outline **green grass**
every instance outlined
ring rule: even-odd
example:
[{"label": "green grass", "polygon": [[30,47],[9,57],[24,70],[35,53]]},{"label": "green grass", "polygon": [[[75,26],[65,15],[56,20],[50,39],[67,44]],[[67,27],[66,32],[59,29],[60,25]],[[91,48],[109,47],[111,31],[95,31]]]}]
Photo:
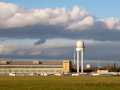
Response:
[{"label": "green grass", "polygon": [[3,77],[1,75],[0,80],[0,90],[120,90],[120,77],[100,77],[84,76],[75,77],[69,76],[46,76],[48,77],[40,76],[36,77],[32,76],[26,77],[28,76],[24,77],[20,77],[16,76],[17,77],[11,77],[9,76]]}]

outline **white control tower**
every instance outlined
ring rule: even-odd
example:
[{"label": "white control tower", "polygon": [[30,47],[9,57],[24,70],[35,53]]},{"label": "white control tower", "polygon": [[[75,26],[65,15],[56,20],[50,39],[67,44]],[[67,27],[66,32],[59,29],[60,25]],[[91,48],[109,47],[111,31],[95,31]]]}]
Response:
[{"label": "white control tower", "polygon": [[79,67],[80,55],[80,51],[81,53],[81,73],[83,73],[83,60],[84,54],[84,50],[85,46],[84,48],[84,42],[80,40],[78,41],[77,41],[76,45],[77,57],[77,73],[79,73]]}]

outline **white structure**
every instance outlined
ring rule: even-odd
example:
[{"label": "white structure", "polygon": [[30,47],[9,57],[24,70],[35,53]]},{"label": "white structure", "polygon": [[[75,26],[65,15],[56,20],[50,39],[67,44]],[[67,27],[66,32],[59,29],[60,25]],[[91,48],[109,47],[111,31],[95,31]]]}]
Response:
[{"label": "white structure", "polygon": [[83,73],[83,55],[84,57],[83,52],[85,47],[84,46],[84,42],[80,40],[78,41],[77,41],[76,45],[77,57],[77,73],[79,73],[79,67],[80,55],[80,51],[81,53],[81,73]]},{"label": "white structure", "polygon": [[91,66],[92,65],[88,64],[87,63],[86,68],[90,68]]},{"label": "white structure", "polygon": [[108,70],[97,70],[97,73],[100,74],[104,74],[108,73]]},{"label": "white structure", "polygon": [[16,75],[15,71],[14,73],[10,73],[9,76],[15,76]]},{"label": "white structure", "polygon": [[73,73],[72,76],[79,76],[79,74],[77,73]]}]

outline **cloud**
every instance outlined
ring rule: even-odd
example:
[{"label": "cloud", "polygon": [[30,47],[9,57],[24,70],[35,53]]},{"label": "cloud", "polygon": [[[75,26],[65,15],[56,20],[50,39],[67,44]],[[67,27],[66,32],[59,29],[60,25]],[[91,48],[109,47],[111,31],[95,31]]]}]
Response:
[{"label": "cloud", "polygon": [[94,18],[90,16],[87,17],[80,21],[73,23],[66,28],[67,29],[71,29],[75,30],[76,29],[81,30],[85,30],[91,27],[92,25],[93,27],[94,22]]},{"label": "cloud", "polygon": [[[34,58],[43,59],[68,59],[73,60],[74,51],[74,47],[76,42],[62,42],[58,43],[46,43],[38,45],[23,45],[15,44],[17,45],[9,44],[0,44],[0,57],[3,58],[7,58],[5,57],[12,58],[10,57],[15,58],[32,58],[36,59]],[[119,62],[120,55],[119,57],[120,49],[119,51],[120,43],[120,42],[113,42],[109,41],[105,42],[97,41],[85,41],[84,40],[85,44],[84,59],[87,60],[99,60],[97,59],[109,61],[110,60],[118,60]]]},{"label": "cloud", "polygon": [[37,49],[36,49],[36,47],[32,46],[28,45],[23,45],[15,44],[17,45],[13,44],[0,44],[0,49],[1,47],[0,52],[0,54],[7,55],[35,55],[40,54],[42,53],[38,50],[37,50],[39,48],[38,46]]},{"label": "cloud", "polygon": [[41,39],[34,43],[34,45],[37,45],[42,44],[46,42],[46,39],[42,39],[44,38]]},{"label": "cloud", "polygon": [[118,60],[120,58],[119,56],[120,50],[119,52],[120,38],[120,23],[119,19],[113,17],[109,17],[104,19],[97,19],[91,12],[86,10],[82,7],[74,6],[72,10],[69,10],[65,7],[52,9],[50,8],[39,9],[22,7],[11,3],[6,3],[0,2],[0,42],[4,38],[8,40],[11,39],[34,39],[38,40],[37,42],[33,43],[35,45],[23,45],[15,44],[17,45],[9,44],[0,44],[0,57],[6,57],[11,58],[9,57],[20,58],[48,58],[73,59],[73,54],[75,42],[69,42],[71,43],[65,42],[66,43],[61,42],[57,43],[46,43],[47,39],[60,39],[79,40],[77,39],[87,40],[87,42],[85,41],[86,48],[85,51],[85,59],[110,59],[114,59]]},{"label": "cloud", "polygon": [[78,38],[84,39],[88,39],[103,41],[109,40],[110,41],[116,40],[114,41],[119,41],[120,35],[119,37],[120,31],[120,23],[118,19],[113,17],[112,17],[105,19],[99,20],[93,16],[90,12],[81,7],[76,6],[75,5],[71,11],[66,9],[65,7],[61,8],[51,9],[50,8],[40,9],[27,8],[21,7],[17,5],[10,3],[6,3],[0,2],[0,9],[2,9],[0,13],[1,14],[0,19],[0,38],[8,38],[27,39],[25,38],[34,39],[40,39],[40,43],[43,38],[48,39],[56,38],[75,39],[80,39]]},{"label": "cloud", "polygon": [[73,39],[82,39],[104,41],[108,40],[111,41],[120,41],[119,38],[120,38],[119,33],[120,35],[120,21],[116,18],[112,17],[105,19],[103,19],[99,20],[88,11],[81,7],[76,6],[75,5],[71,11],[64,7],[60,8],[53,9],[49,8],[40,9],[28,8],[21,7],[17,5],[10,3],[6,3],[0,2],[0,15],[1,13],[0,20],[0,38],[4,38],[25,39],[27,38],[32,39],[40,39],[39,41],[34,44],[36,44],[42,40],[43,38],[48,39],[58,38]]},{"label": "cloud", "polygon": [[68,43],[46,43],[48,44],[32,45],[34,46],[30,45],[26,45],[14,44],[0,44],[0,49],[1,47],[0,52],[0,57],[3,58],[12,58],[10,57],[15,58],[35,58],[33,59],[37,58],[41,58],[39,59],[46,58],[53,58],[51,59],[56,58],[61,59],[61,56],[64,56],[62,57],[63,59],[65,55],[69,56],[68,54],[70,50],[66,50],[69,48],[73,45],[73,43],[69,43],[69,46]]},{"label": "cloud", "polygon": [[103,21],[106,23],[108,28],[111,29],[116,29],[120,30],[118,27],[120,27],[120,23],[118,19],[113,17],[106,19]]},{"label": "cloud", "polygon": [[[34,55],[41,54],[44,49],[47,49],[45,50],[55,48],[66,47],[70,47],[74,44],[72,43],[64,43],[60,42],[62,43],[50,43],[46,44],[34,45],[28,45],[14,44],[0,44],[0,48],[1,48],[0,50],[0,54],[6,54],[21,55]],[[70,45],[67,45],[68,44]]]},{"label": "cloud", "polygon": [[0,41],[5,41],[5,39],[0,39]]}]

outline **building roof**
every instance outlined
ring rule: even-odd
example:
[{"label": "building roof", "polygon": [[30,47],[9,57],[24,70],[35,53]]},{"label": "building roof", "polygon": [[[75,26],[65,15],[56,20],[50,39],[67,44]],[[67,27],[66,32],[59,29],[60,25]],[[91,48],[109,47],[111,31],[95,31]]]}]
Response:
[{"label": "building roof", "polygon": [[[34,61],[8,61],[8,62],[7,61],[3,63],[0,63],[0,65],[62,65],[63,64],[63,62],[40,62],[40,61],[38,61],[37,62],[34,60]],[[2,62],[3,60],[1,60],[0,62]],[[4,61],[5,61],[5,60]]]}]

